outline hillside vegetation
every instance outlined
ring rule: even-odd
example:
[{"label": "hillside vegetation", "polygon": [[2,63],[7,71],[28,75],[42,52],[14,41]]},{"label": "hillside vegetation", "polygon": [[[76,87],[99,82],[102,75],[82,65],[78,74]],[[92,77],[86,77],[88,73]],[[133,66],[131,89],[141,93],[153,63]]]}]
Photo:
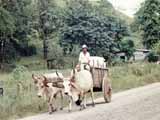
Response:
[{"label": "hillside vegetation", "polygon": [[2,70],[6,68],[5,66],[8,65],[7,68],[16,66],[16,63],[20,63],[21,58],[36,58],[34,56],[41,60],[54,59],[57,61],[57,64],[66,64],[65,57],[77,57],[79,53],[82,44],[88,44],[91,55],[103,56],[107,61],[111,61],[112,58],[114,58],[116,52],[122,51],[128,53],[123,50],[122,42],[124,37],[130,36],[130,29],[128,25],[130,20],[128,17],[117,11],[113,7],[108,1],[104,0],[97,1],[79,0],[49,0],[45,1],[41,0],[23,0],[21,1],[17,0],[11,1],[7,0],[5,1],[0,1],[1,22],[0,23],[0,44],[3,46],[0,46],[0,67]]}]

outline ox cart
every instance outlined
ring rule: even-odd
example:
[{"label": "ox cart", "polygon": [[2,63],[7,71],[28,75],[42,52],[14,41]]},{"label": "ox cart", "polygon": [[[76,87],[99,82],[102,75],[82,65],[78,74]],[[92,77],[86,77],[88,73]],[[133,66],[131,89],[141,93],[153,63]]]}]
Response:
[{"label": "ox cart", "polygon": [[110,80],[108,76],[108,70],[107,68],[103,68],[93,67],[91,72],[93,77],[93,81],[94,89],[93,87],[94,92],[97,92],[102,91],[103,93],[104,98],[105,102],[109,103],[110,101],[111,103],[111,99],[112,91],[111,84]]}]

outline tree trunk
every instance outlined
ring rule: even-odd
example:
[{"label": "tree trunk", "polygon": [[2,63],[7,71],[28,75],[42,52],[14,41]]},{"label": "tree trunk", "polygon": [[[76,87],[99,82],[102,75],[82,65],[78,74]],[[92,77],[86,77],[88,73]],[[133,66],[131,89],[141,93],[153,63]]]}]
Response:
[{"label": "tree trunk", "polygon": [[48,57],[48,50],[47,39],[47,35],[45,35],[43,41],[43,49],[44,55],[44,59],[47,59]]},{"label": "tree trunk", "polygon": [[5,36],[2,32],[1,36],[0,45],[0,69],[3,69],[4,59],[4,50],[5,40]]},{"label": "tree trunk", "polygon": [[48,0],[44,1],[45,0],[41,0],[38,2],[39,8],[39,20],[41,32],[43,41],[43,58],[46,60],[48,57],[48,53],[47,55],[48,51],[48,47],[47,43],[48,37],[48,33],[45,27],[46,19],[47,18],[43,16],[46,16],[46,11],[48,8],[49,1]]}]

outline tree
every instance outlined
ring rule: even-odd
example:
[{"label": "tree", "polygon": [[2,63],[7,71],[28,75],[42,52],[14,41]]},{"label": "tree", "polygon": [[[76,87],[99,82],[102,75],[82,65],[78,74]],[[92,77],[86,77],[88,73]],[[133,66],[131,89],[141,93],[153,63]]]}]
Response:
[{"label": "tree", "polygon": [[4,2],[6,3],[3,6],[4,9],[9,12],[12,17],[12,20],[10,21],[14,21],[15,29],[15,30],[10,38],[8,38],[9,40],[13,45],[17,51],[20,55],[27,56],[31,54],[28,51],[30,46],[29,43],[29,39],[28,37],[31,33],[33,26],[32,27],[33,18],[32,20],[33,9],[30,9],[31,3],[32,3],[31,0],[19,0],[9,1],[9,0]]},{"label": "tree", "polygon": [[123,40],[120,45],[121,47],[120,46],[120,51],[124,52],[127,57],[128,61],[130,58],[131,57],[132,57],[135,50],[134,47],[134,42],[131,40],[125,39],[127,40]]},{"label": "tree", "polygon": [[156,54],[160,55],[160,39],[159,42],[154,45],[153,49],[156,53]]},{"label": "tree", "polygon": [[146,0],[141,6],[141,7],[137,13],[136,14],[136,18],[135,22],[139,24],[139,28],[143,31],[143,43],[146,48],[152,48],[154,45],[155,44],[159,41],[160,35],[160,1],[158,0]]},{"label": "tree", "polygon": [[89,47],[91,54],[105,57],[106,59],[110,59],[117,50],[119,50],[119,43],[123,37],[123,36],[128,35],[128,31],[126,26],[123,24],[121,20],[117,20],[116,17],[111,16],[103,14],[104,13],[98,14],[101,12],[96,12],[92,9],[92,5],[86,0],[82,1],[81,0],[77,0],[75,1],[71,1],[68,5],[68,7],[65,19],[65,24],[64,28],[62,32],[61,41],[60,40],[61,45],[64,49],[64,51],[67,55],[67,52],[71,53],[74,47],[74,45],[78,45],[80,46],[83,44],[87,44]]},{"label": "tree", "polygon": [[[10,36],[11,36],[15,29],[14,21],[11,19],[13,19],[9,12],[7,11],[2,7],[0,7],[0,19],[1,17],[0,24],[0,68],[3,68],[3,64],[8,56],[7,56],[6,52],[8,44],[8,42],[9,42],[7,38]],[[9,58],[11,58],[15,55],[13,54],[12,54],[13,56],[11,57]],[[9,55],[9,52],[8,53]]]},{"label": "tree", "polygon": [[35,51],[34,46],[29,44],[29,37],[28,37],[31,33],[33,26],[33,18],[32,20],[33,9],[30,9],[32,2],[31,0],[2,0],[0,4],[0,19],[1,17],[0,24],[0,51],[1,61],[0,61],[3,65],[4,61],[6,63],[12,62],[12,60],[15,60],[17,56],[21,55],[23,56],[27,56],[32,55],[33,51]]},{"label": "tree", "polygon": [[50,42],[49,40],[53,38],[51,38],[53,34],[53,33],[58,32],[60,25],[61,27],[61,22],[59,18],[60,7],[59,10],[54,0],[40,0],[38,1],[39,17],[39,31],[41,35],[41,37],[43,40],[43,47],[44,59],[47,59],[48,58],[49,46]]}]

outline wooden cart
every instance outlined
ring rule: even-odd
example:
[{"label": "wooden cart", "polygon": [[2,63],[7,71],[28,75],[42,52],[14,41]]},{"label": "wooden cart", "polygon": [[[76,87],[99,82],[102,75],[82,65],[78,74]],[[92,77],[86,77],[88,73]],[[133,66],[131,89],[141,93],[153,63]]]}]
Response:
[{"label": "wooden cart", "polygon": [[106,68],[92,68],[92,72],[91,72],[93,77],[94,91],[95,92],[102,91],[103,93],[104,98],[105,102],[110,103],[108,102],[112,102],[111,101],[112,90],[110,80],[108,76],[108,69]]}]

